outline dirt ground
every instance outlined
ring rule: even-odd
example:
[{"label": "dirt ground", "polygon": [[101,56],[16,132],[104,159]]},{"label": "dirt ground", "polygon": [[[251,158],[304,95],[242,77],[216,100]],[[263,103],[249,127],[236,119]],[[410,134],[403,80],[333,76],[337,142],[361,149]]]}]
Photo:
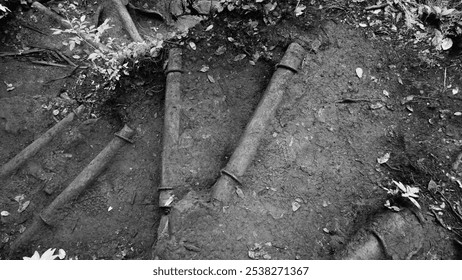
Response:
[{"label": "dirt ground", "polygon": [[[0,52],[13,52],[28,46],[41,47],[43,52],[25,56],[0,56],[0,102],[0,165],[5,163],[81,103],[90,109],[14,174],[0,182],[0,210],[11,214],[0,218],[0,259],[19,259],[50,248],[63,248],[72,259],[332,259],[375,214],[390,211],[384,205],[391,180],[419,187],[425,239],[411,259],[461,259],[460,248],[456,240],[462,226],[448,206],[448,201],[455,205],[461,204],[461,188],[445,174],[458,174],[450,169],[461,151],[462,140],[460,105],[462,99],[452,89],[461,88],[459,55],[452,53],[433,57],[435,64],[418,54],[429,47],[427,42],[410,43],[406,32],[382,31],[376,26],[360,27],[358,23],[380,15],[372,15],[355,8],[354,16],[337,9],[319,8],[313,4],[301,18],[288,17],[274,26],[265,26],[260,19],[257,30],[251,27],[252,14],[240,17],[232,13],[223,13],[198,25],[184,38],[180,143],[175,170],[180,187],[175,189],[174,238],[165,239],[158,235],[161,212],[158,208],[158,187],[160,182],[165,80],[162,67],[166,52],[161,57],[144,62],[140,68],[122,79],[116,91],[105,98],[95,97],[99,92],[90,90],[91,79],[81,81],[85,70],[63,79],[49,81],[69,74],[73,68],[39,65],[31,62],[58,60],[48,49],[56,48],[72,57],[67,48],[59,43],[60,38],[42,35],[11,20],[1,28]],[[306,55],[300,70],[289,82],[282,102],[266,130],[255,158],[242,179],[241,194],[234,194],[230,205],[218,206],[210,202],[211,188],[234,150],[288,44],[297,36],[317,37],[322,44]],[[87,190],[61,212],[57,223],[42,230],[24,249],[10,253],[10,245],[32,223],[32,218],[51,202],[108,143],[125,123],[136,130],[135,143],[123,146],[107,168]],[[48,34],[53,23],[32,10],[26,10],[16,16]],[[22,194],[31,204],[20,214],[15,197]],[[264,55],[254,64],[248,58],[257,50],[264,50]],[[438,211],[439,221],[435,218],[432,206],[440,206],[443,202],[447,205]],[[382,165],[376,160],[389,152],[390,160]],[[437,184],[438,195],[428,188],[431,180]],[[95,8],[81,1],[88,14]],[[216,50],[223,45],[228,50],[217,56]],[[360,78],[355,71],[358,67],[364,71]],[[244,59],[235,59],[239,54],[248,54]],[[209,68],[206,73],[200,71],[205,64]],[[194,42],[196,49],[191,49],[189,42]]]}]

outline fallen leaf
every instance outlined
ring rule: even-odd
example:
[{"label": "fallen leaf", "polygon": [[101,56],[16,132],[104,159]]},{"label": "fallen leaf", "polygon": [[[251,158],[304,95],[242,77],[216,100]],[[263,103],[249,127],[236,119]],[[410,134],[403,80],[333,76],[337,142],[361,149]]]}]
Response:
[{"label": "fallen leaf", "polygon": [[244,197],[245,199],[245,196],[242,190],[238,187],[236,187],[236,193],[239,197],[243,199]]},{"label": "fallen leaf", "polygon": [[293,212],[297,211],[301,206],[298,202],[294,201],[293,203],[292,201],[292,208]]},{"label": "fallen leaf", "polygon": [[19,232],[19,233],[23,234],[21,233],[25,232],[26,228],[24,225],[20,225]]},{"label": "fallen leaf", "polygon": [[462,112],[455,112],[454,115],[457,116],[461,116],[462,114]]},{"label": "fallen leaf", "polygon": [[452,94],[454,95],[458,94],[459,90],[459,88],[457,87],[453,89],[452,90]]},{"label": "fallen leaf", "polygon": [[428,190],[431,191],[435,190],[435,192],[438,188],[438,186],[435,181],[431,180],[430,180],[427,187]]},{"label": "fallen leaf", "polygon": [[6,88],[7,92],[10,91],[14,90],[16,88],[12,85],[14,84],[7,83],[5,80],[4,83],[6,85],[7,89]]},{"label": "fallen leaf", "polygon": [[207,77],[209,81],[209,82],[214,83],[215,83],[215,82],[214,78],[210,75],[207,75]]},{"label": "fallen leaf", "polygon": [[403,85],[403,82],[401,78],[399,76],[398,78],[398,82],[402,85]]},{"label": "fallen leaf", "polygon": [[239,61],[245,58],[246,56],[246,54],[240,54],[236,56],[235,56],[233,60],[235,61]]},{"label": "fallen leaf", "polygon": [[61,260],[65,258],[66,257],[66,253],[63,249],[59,249],[58,254],[58,256]]},{"label": "fallen leaf", "polygon": [[390,94],[387,90],[383,90],[383,94],[387,97],[391,96],[390,95]]},{"label": "fallen leaf", "polygon": [[365,23],[359,23],[359,26],[363,28],[367,27],[367,24]]},{"label": "fallen leaf", "polygon": [[22,194],[17,196],[13,199],[19,203],[21,203],[25,198],[24,194]]},{"label": "fallen leaf", "polygon": [[402,103],[403,105],[411,101],[413,101],[414,97],[413,95],[410,95],[406,97],[402,100],[401,104]]},{"label": "fallen leaf", "polygon": [[406,197],[419,209],[421,209],[421,207],[417,201],[413,198],[411,197]]},{"label": "fallen leaf", "polygon": [[110,206],[109,205],[108,212],[112,210],[113,208],[114,207]]},{"label": "fallen leaf", "polygon": [[297,17],[303,14],[305,12],[303,12],[306,8],[306,6],[302,4],[298,5],[295,9],[295,16]]},{"label": "fallen leaf", "polygon": [[226,48],[225,46],[221,46],[215,51],[215,55],[219,56],[220,55],[224,54],[226,52]]},{"label": "fallen leaf", "polygon": [[28,207],[30,203],[30,201],[27,201],[23,203],[20,203],[19,207],[17,211],[19,212],[17,213],[21,213],[26,210],[27,206]]},{"label": "fallen leaf", "polygon": [[384,104],[380,102],[376,102],[378,103],[371,104],[370,107],[372,110],[376,110],[384,107]]},{"label": "fallen leaf", "polygon": [[414,110],[410,105],[406,105],[406,109],[410,112],[412,112],[410,113],[414,112]]},{"label": "fallen leaf", "polygon": [[326,233],[330,233],[330,232],[327,228],[323,228],[323,231]]},{"label": "fallen leaf", "polygon": [[254,251],[250,250],[249,249],[248,254],[249,258],[254,259],[256,258],[255,253]]},{"label": "fallen leaf", "polygon": [[450,49],[453,45],[453,43],[452,39],[448,38],[446,38],[442,40],[441,45],[442,50],[446,50]]},{"label": "fallen leaf", "polygon": [[381,157],[377,158],[377,162],[380,164],[383,164],[387,162],[390,158],[390,153],[386,152],[388,153],[386,153]]},{"label": "fallen leaf", "polygon": [[201,69],[199,71],[204,73],[208,71],[209,71],[210,67],[209,69],[209,66],[205,65],[203,65]]},{"label": "fallen leaf", "polygon": [[361,79],[363,75],[363,69],[361,68],[356,68],[356,73],[359,79],[360,78]]},{"label": "fallen leaf", "polygon": [[192,50],[196,50],[197,48],[196,44],[193,42],[189,42],[189,45]]},{"label": "fallen leaf", "polygon": [[214,26],[213,25],[209,25],[205,30],[205,31],[209,31],[213,29]]},{"label": "fallen leaf", "polygon": [[0,214],[1,216],[6,217],[10,215],[11,214],[7,211],[2,211]]},{"label": "fallen leaf", "polygon": [[398,208],[400,207],[394,206],[391,205],[389,200],[386,200],[385,204],[383,205],[389,209],[393,210],[394,211],[398,212],[402,209]]}]

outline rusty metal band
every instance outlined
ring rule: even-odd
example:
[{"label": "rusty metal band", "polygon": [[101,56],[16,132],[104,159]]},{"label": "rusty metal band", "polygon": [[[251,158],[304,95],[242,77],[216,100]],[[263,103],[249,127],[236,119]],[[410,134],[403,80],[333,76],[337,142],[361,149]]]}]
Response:
[{"label": "rusty metal band", "polygon": [[222,172],[220,173],[228,176],[238,183],[238,184],[242,186],[242,184],[240,180],[237,176],[230,172],[224,169],[223,169],[219,172]]},{"label": "rusty metal band", "polygon": [[131,144],[135,143],[134,142],[134,141],[124,136],[119,133],[114,133],[115,136]]},{"label": "rusty metal band", "polygon": [[295,73],[298,73],[298,69],[295,68],[289,65],[283,64],[278,64],[277,63],[276,68],[281,68],[289,70]]},{"label": "rusty metal band", "polygon": [[167,75],[171,73],[184,73],[184,71],[180,68],[172,68],[174,69],[169,69],[165,71],[165,75]]}]

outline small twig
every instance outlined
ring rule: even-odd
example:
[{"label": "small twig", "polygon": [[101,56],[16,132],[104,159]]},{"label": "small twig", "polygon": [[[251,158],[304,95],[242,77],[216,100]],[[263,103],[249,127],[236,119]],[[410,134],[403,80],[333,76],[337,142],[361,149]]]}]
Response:
[{"label": "small twig", "polygon": [[169,44],[178,45],[176,46],[181,46],[181,44],[180,43],[167,40],[164,40],[165,43]]},{"label": "small twig", "polygon": [[413,96],[413,98],[425,99],[434,100],[438,100],[438,98],[427,96],[421,96],[415,95],[417,96]]},{"label": "small twig", "polygon": [[79,68],[83,69],[87,67],[77,66],[70,72],[70,73],[64,76],[50,80],[45,83],[46,84],[48,84],[58,80],[65,79],[72,76]]},{"label": "small twig", "polygon": [[440,216],[432,209],[430,209],[433,214],[440,225],[446,229],[448,229],[448,227],[444,222]]},{"label": "small twig", "polygon": [[460,221],[461,223],[462,221],[462,216],[458,213],[457,212],[454,208],[450,201],[440,192],[438,192],[445,201],[449,206],[449,207],[453,213]]},{"label": "small twig", "polygon": [[391,166],[391,165],[386,162],[386,163],[383,164],[385,165],[391,169],[397,171],[402,172],[402,170]]},{"label": "small twig", "polygon": [[69,64],[75,67],[78,67],[75,63],[70,60],[69,58],[59,51],[56,51],[57,54]]},{"label": "small twig", "polygon": [[47,34],[40,30],[23,22],[20,22],[20,25],[26,28],[41,34],[45,36],[49,36],[49,34]]},{"label": "small twig", "polygon": [[350,98],[346,98],[344,99],[343,99],[335,101],[335,103],[353,103],[366,102],[370,102],[383,101],[380,99],[356,99]]},{"label": "small twig", "polygon": [[42,65],[48,66],[61,67],[66,68],[70,66],[68,65],[59,64],[45,61],[44,61],[32,61],[32,63]]},{"label": "small twig", "polygon": [[384,3],[384,4],[375,5],[371,6],[365,8],[366,11],[373,10],[383,9],[384,8],[388,6],[389,5],[388,3]]},{"label": "small twig", "polygon": [[446,86],[447,74],[447,68],[445,68],[444,71],[444,76],[443,87],[443,91],[446,90]]},{"label": "small twig", "polygon": [[18,56],[31,54],[35,53],[44,52],[47,50],[37,49],[33,49],[31,50],[27,50],[16,52],[4,52],[0,53],[0,57],[13,56]]},{"label": "small twig", "polygon": [[452,169],[455,171],[457,171],[459,167],[459,166],[462,162],[462,153],[460,153],[457,157],[452,166]]}]

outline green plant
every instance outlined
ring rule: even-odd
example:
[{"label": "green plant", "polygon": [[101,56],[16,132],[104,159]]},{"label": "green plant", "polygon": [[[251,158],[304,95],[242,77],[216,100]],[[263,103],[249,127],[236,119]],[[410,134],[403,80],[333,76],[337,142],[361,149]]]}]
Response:
[{"label": "green plant", "polygon": [[[155,57],[163,46],[163,39],[161,35],[154,38],[147,38],[150,40],[143,42],[135,42],[127,44],[121,43],[117,44],[113,38],[107,38],[106,42],[102,42],[102,37],[106,31],[112,27],[109,23],[109,19],[107,19],[99,26],[92,25],[87,21],[85,15],[78,18],[68,19],[68,22],[72,28],[64,29],[52,29],[55,35],[62,34],[69,34],[72,36],[66,42],[62,42],[72,51],[77,45],[81,45],[84,42],[93,49],[87,58],[91,63],[93,71],[103,76],[105,80],[109,81],[109,90],[114,89],[122,74],[128,75],[131,66],[137,63],[139,59],[145,56]],[[103,49],[99,49],[92,43],[101,43],[108,48]]]},{"label": "green plant", "polygon": [[[90,25],[86,20],[86,16],[84,15],[79,18],[80,19],[74,18],[66,21],[73,27],[65,30],[60,29],[52,28],[54,35],[65,33],[75,35],[70,38],[68,42],[63,42],[64,45],[68,45],[71,51],[75,48],[76,45],[80,45],[82,42],[86,42],[93,47],[93,46],[89,41],[88,43],[88,38],[97,43],[101,43],[101,37],[105,31],[111,28],[109,24],[109,19],[106,19],[100,26]],[[112,41],[109,40],[108,47]],[[84,38],[83,34],[87,35]]]},{"label": "green plant", "polygon": [[[421,209],[421,207],[415,198],[419,198],[418,194],[420,190],[418,187],[412,187],[408,185],[404,185],[403,183],[392,180],[393,184],[391,188],[386,188],[387,193],[391,196],[392,199],[399,198],[403,198],[407,200],[408,200],[419,209]],[[385,204],[386,207],[392,210],[396,211],[400,211],[400,208],[397,206],[392,204],[390,200],[387,200]]]},{"label": "green plant", "polygon": [[451,48],[453,44],[451,37],[462,35],[462,12],[454,8],[449,7],[449,1],[443,1],[431,0],[421,3],[421,1],[411,0],[388,0],[386,1],[389,6],[389,11],[395,8],[399,9],[398,18],[404,18],[405,25],[410,29],[417,27],[422,30],[426,30],[424,23],[433,23],[432,30],[433,34],[432,45],[438,50],[446,50]]},{"label": "green plant", "polygon": [[0,19],[4,17],[10,13],[11,11],[5,6],[1,4],[0,5]]},{"label": "green plant", "polygon": [[57,258],[61,259],[61,260],[65,258],[66,257],[66,253],[63,249],[59,249],[58,251],[58,255],[54,255],[56,248],[50,248],[44,252],[40,257],[40,254],[36,251],[35,251],[32,257],[23,257],[23,260],[53,260]]}]

